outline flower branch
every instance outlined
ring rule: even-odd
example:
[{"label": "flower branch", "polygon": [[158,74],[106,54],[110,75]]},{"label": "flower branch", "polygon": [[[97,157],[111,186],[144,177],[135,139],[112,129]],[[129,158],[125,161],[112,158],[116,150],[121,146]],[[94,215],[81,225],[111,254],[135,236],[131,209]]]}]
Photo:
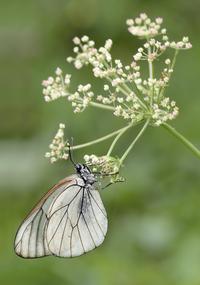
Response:
[{"label": "flower branch", "polygon": [[136,137],[133,141],[129,146],[125,152],[120,159],[120,163],[119,165],[121,166],[131,150],[139,139],[143,134],[147,127],[148,127],[149,123],[150,120],[147,120],[142,128]]},{"label": "flower branch", "polygon": [[90,146],[94,144],[99,143],[108,139],[116,135],[117,135],[116,138],[120,135],[121,135],[127,130],[133,126],[133,124],[131,124],[127,126],[113,132],[107,135],[103,136],[98,139],[94,140],[91,141],[83,144],[72,146],[71,147],[72,150],[80,149],[86,147]]},{"label": "flower branch", "polygon": [[199,158],[200,158],[200,150],[195,146],[187,139],[181,134],[173,127],[166,123],[165,122],[162,126],[175,137],[181,142],[192,152],[193,152],[193,154]]}]

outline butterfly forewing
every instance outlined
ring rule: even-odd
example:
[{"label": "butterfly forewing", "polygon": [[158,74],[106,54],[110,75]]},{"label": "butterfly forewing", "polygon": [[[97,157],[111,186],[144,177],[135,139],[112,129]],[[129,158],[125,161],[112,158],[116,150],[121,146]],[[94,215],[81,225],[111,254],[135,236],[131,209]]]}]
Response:
[{"label": "butterfly forewing", "polygon": [[50,190],[41,200],[38,204],[31,212],[20,227],[17,233],[15,241],[15,250],[17,254],[25,258],[31,258],[40,257],[48,255],[53,255],[65,257],[71,257],[80,255],[93,249],[101,244],[105,237],[107,230],[107,215],[98,191],[95,189],[94,185],[86,185],[84,180],[77,175],[73,175],[61,181]]}]

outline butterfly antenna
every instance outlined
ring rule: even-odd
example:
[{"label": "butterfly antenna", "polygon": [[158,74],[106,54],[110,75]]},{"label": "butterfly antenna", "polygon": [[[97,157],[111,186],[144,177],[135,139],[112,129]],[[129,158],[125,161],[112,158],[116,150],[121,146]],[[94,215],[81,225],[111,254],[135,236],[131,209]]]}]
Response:
[{"label": "butterfly antenna", "polygon": [[73,159],[71,147],[69,143],[68,142],[68,146],[67,144],[69,151],[69,158],[73,165],[76,166],[76,164]]}]

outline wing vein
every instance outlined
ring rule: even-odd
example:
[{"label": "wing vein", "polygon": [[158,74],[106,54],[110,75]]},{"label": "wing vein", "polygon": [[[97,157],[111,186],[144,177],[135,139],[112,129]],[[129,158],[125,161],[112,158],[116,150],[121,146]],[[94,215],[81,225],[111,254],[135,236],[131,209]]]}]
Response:
[{"label": "wing vein", "polygon": [[61,251],[62,245],[64,237],[65,232],[68,219],[68,216],[65,222],[65,225],[63,231],[60,244],[59,253],[60,255]]},{"label": "wing vein", "polygon": [[78,225],[82,212],[84,200],[85,191],[85,187],[83,187],[81,186],[79,191],[78,193],[79,195],[81,188],[83,191],[81,201],[80,213],[79,214],[76,225],[73,228],[72,226],[72,230],[70,238],[70,252],[72,257],[72,245],[73,231],[76,226],[77,228],[77,230],[79,234],[80,242],[81,240],[81,245],[83,249],[84,253],[85,251],[85,249],[84,249],[82,241],[79,230]]},{"label": "wing vein", "polygon": [[103,235],[104,236],[105,236],[103,230],[100,225],[95,214],[93,206],[91,200],[90,196],[88,196],[90,200],[92,210],[93,214],[98,226],[99,226],[100,229]]},{"label": "wing vein", "polygon": [[[36,242],[35,240],[36,244],[36,254],[37,256],[38,248],[38,239],[39,233],[40,225],[42,218],[42,214],[41,214],[39,219],[37,228],[36,237]],[[39,210],[40,214],[41,212],[40,211],[42,210]]]},{"label": "wing vein", "polygon": [[96,247],[96,245],[94,241],[93,237],[90,231],[87,223],[83,213],[82,212],[82,216],[86,226],[90,235],[95,247]]},{"label": "wing vein", "polygon": [[80,232],[79,225],[77,223],[77,228],[79,236],[81,243],[84,253],[86,252],[83,244],[82,238],[80,234]]},{"label": "wing vein", "polygon": [[99,205],[96,201],[91,192],[90,190],[89,193],[91,196],[93,200],[102,213],[105,217],[107,217]]},{"label": "wing vein", "polygon": [[31,228],[29,236],[28,245],[28,256],[30,252],[30,241],[32,233],[33,227],[33,221],[31,221],[31,223],[29,225],[31,224]]},{"label": "wing vein", "polygon": [[50,213],[55,203],[60,196],[60,194],[61,196],[63,192],[70,189],[72,187],[77,186],[77,184],[72,184],[68,186],[68,184],[61,192],[61,194],[60,192],[56,198],[55,196],[55,198],[51,205],[49,209],[49,211]]},{"label": "wing vein", "polygon": [[54,237],[57,232],[58,228],[59,228],[62,221],[64,217],[67,212],[68,208],[68,205],[67,208],[64,213],[62,217],[55,230],[52,236],[48,242],[49,245],[50,243]]},{"label": "wing vein", "polygon": [[[76,194],[71,200],[69,203],[61,207],[56,210],[50,215],[49,219],[57,212],[63,208],[70,205],[80,192],[81,188],[80,186],[80,188]],[[53,203],[55,204],[55,203],[58,198],[57,196]],[[48,212],[51,212],[53,206],[51,206],[51,210]],[[65,190],[58,195],[60,196]],[[76,186],[78,185],[74,185],[72,186]]]}]

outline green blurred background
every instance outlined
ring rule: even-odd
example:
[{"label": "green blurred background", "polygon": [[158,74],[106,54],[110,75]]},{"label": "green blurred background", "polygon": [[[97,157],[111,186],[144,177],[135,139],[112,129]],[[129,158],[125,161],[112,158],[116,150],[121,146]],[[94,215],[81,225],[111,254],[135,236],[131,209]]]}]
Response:
[{"label": "green blurred background", "polygon": [[[51,257],[34,260],[25,260],[16,256],[13,251],[13,240],[19,224],[30,209],[50,186],[73,171],[69,162],[51,165],[43,157],[60,121],[66,123],[68,136],[74,136],[76,144],[98,137],[122,126],[121,120],[114,119],[108,112],[91,109],[79,115],[74,115],[70,106],[66,104],[64,99],[48,104],[44,103],[41,93],[41,81],[54,72],[56,66],[61,66],[65,71],[73,74],[74,84],[91,82],[97,92],[101,92],[102,85],[94,80],[88,70],[74,71],[71,66],[66,64],[65,58],[72,54],[72,38],[76,35],[89,35],[100,46],[108,37],[114,40],[113,55],[127,63],[140,43],[127,32],[125,19],[136,16],[141,12],[146,12],[150,17],[162,16],[171,36],[178,40],[184,35],[189,35],[194,48],[180,54],[174,75],[168,92],[177,102],[181,110],[180,117],[172,124],[196,144],[200,146],[199,108],[200,44],[200,0],[170,0],[166,1],[148,0],[29,0],[17,1],[1,1],[0,18],[0,58],[1,62],[0,145],[0,284],[41,285],[50,284],[93,285],[122,285],[200,285],[200,194],[199,161],[162,128],[149,129],[129,157],[123,170],[126,183],[113,186],[103,193],[102,197],[109,216],[109,229],[106,240],[102,246],[88,254],[74,259],[62,259]],[[75,160],[80,161],[85,152],[89,153],[104,154],[109,142],[87,149],[74,152]],[[129,133],[116,150],[121,153],[134,134]]]}]

